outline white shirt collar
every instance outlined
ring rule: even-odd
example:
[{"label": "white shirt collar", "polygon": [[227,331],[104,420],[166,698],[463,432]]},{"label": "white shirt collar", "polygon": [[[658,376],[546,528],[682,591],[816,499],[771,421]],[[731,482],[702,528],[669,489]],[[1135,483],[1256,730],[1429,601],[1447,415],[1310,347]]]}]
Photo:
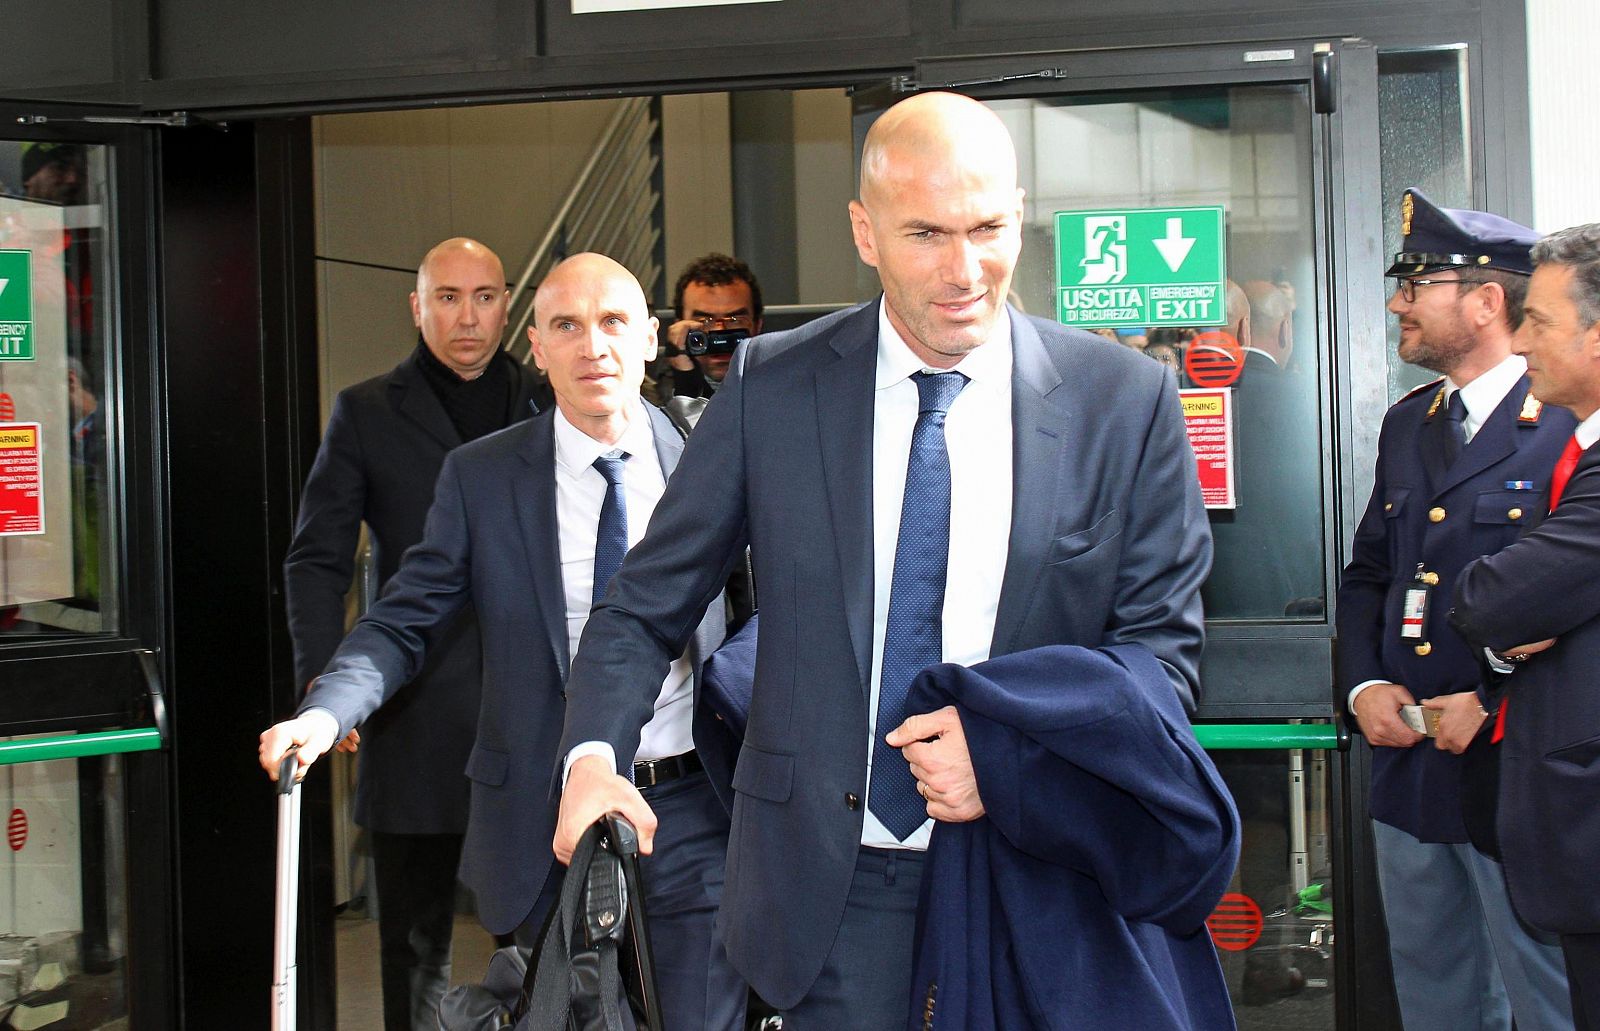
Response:
[{"label": "white shirt collar", "polygon": [[558,466],[570,475],[576,475],[592,465],[598,457],[618,449],[634,457],[649,453],[654,446],[654,437],[643,401],[639,399],[633,402],[634,407],[624,431],[616,443],[607,444],[595,439],[573,425],[558,406],[555,412],[555,456]]},{"label": "white shirt collar", "polygon": [[1459,386],[1446,377],[1446,398],[1459,389],[1470,422],[1476,427],[1482,425],[1526,371],[1526,360],[1520,355],[1510,354],[1495,366],[1480,375],[1464,386]]},{"label": "white shirt collar", "polygon": [[1574,432],[1580,447],[1586,450],[1600,440],[1600,409],[1581,422]]},{"label": "white shirt collar", "polygon": [[[1011,321],[1009,306],[1002,306],[991,332],[985,342],[966,354],[952,369],[962,371],[973,382],[995,384],[1009,392],[1012,366]],[[919,371],[949,371],[926,366],[911,350],[889,319],[886,301],[880,296],[878,345],[875,388],[880,390],[898,383]]]}]

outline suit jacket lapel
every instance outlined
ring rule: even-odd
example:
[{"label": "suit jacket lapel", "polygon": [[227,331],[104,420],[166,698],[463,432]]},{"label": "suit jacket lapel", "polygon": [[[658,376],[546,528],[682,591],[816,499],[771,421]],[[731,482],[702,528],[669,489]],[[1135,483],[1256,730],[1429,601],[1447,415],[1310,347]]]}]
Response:
[{"label": "suit jacket lapel", "polygon": [[828,342],[839,357],[816,371],[814,408],[830,509],[839,580],[843,589],[848,626],[863,689],[870,690],[874,578],[872,461],[878,303],[864,307],[841,323]]},{"label": "suit jacket lapel", "polygon": [[548,411],[528,422],[526,439],[519,454],[527,467],[512,482],[516,516],[527,558],[543,631],[556,658],[561,684],[565,683],[569,669],[565,592],[561,572],[555,474],[554,421],[552,413]]},{"label": "suit jacket lapel", "polygon": [[991,647],[992,657],[1007,653],[1027,611],[1052,538],[1061,479],[1072,452],[1068,439],[1070,417],[1067,390],[1037,331],[1021,313],[1012,310],[1013,502],[1007,561],[1003,577]]},{"label": "suit jacket lapel", "polygon": [[[1511,389],[1461,452],[1458,458],[1441,477],[1434,480],[1436,494],[1442,494],[1516,452],[1518,428],[1517,413],[1521,408],[1528,393],[1527,379],[1523,377]],[[1444,422],[1442,415],[1435,421]]]},{"label": "suit jacket lapel", "polygon": [[398,410],[417,424],[449,450],[463,443],[434,391],[410,363],[406,362],[397,367],[391,375],[390,385],[391,395]]},{"label": "suit jacket lapel", "polygon": [[651,426],[655,443],[655,448],[663,478],[671,478],[684,449],[685,439],[664,413],[649,403],[645,407]]}]

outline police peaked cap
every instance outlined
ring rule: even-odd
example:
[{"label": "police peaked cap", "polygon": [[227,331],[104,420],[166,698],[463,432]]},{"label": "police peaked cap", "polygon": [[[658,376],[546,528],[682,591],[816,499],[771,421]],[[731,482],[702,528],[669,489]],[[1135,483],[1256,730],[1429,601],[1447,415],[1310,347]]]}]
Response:
[{"label": "police peaked cap", "polygon": [[1533,268],[1530,251],[1540,235],[1531,229],[1498,215],[1473,210],[1442,208],[1435,205],[1417,188],[1409,188],[1402,197],[1402,248],[1385,274],[1389,277],[1407,277],[1423,273],[1460,268],[1491,268],[1531,276]]}]

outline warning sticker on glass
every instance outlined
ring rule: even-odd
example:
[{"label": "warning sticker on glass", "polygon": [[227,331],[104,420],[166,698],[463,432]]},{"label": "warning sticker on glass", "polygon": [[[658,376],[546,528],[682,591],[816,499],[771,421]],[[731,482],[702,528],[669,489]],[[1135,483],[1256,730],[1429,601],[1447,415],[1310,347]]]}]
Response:
[{"label": "warning sticker on glass", "polygon": [[1204,504],[1207,509],[1235,509],[1238,504],[1235,480],[1235,449],[1232,388],[1180,390],[1188,439],[1195,456]]},{"label": "warning sticker on glass", "polygon": [[41,534],[45,532],[42,499],[42,472],[39,423],[0,423],[0,537]]}]

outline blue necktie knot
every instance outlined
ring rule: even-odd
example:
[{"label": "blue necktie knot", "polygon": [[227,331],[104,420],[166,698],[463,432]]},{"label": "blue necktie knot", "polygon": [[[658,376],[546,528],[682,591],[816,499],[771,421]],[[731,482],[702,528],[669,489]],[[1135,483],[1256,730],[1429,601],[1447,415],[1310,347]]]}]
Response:
[{"label": "blue necktie knot", "polygon": [[919,371],[911,377],[918,387],[919,395],[919,415],[935,412],[945,414],[969,381],[966,375],[957,371],[938,373]]},{"label": "blue necktie knot", "polygon": [[594,459],[593,466],[608,482],[598,521],[595,541],[592,602],[597,604],[603,596],[612,578],[620,567],[628,547],[628,532],[626,498],[623,482],[624,466],[630,456],[617,448]]}]

